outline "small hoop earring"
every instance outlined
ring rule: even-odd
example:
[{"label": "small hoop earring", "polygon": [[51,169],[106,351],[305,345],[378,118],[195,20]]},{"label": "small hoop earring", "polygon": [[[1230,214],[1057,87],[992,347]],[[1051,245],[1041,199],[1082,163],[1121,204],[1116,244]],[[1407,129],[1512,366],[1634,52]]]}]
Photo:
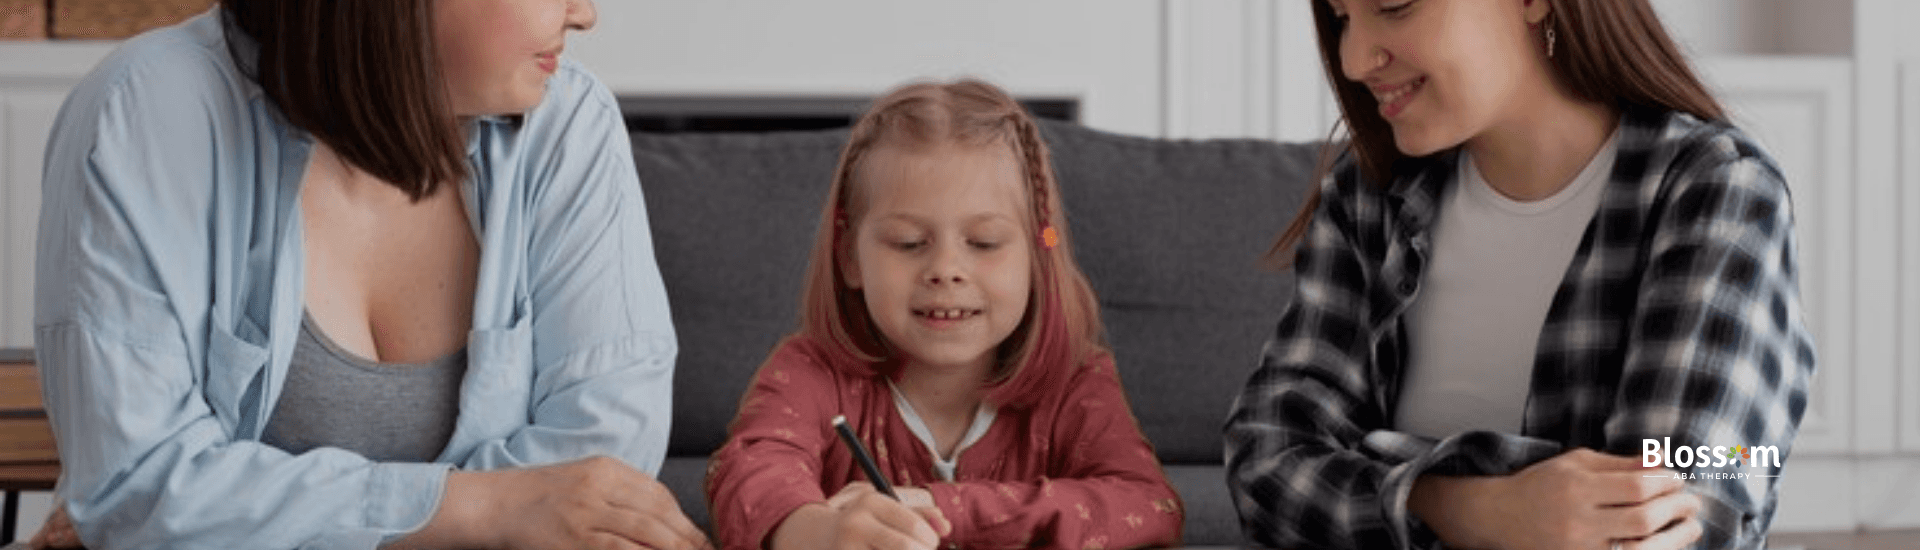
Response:
[{"label": "small hoop earring", "polygon": [[1545,33],[1546,49],[1547,57],[1552,58],[1554,54],[1556,38],[1556,33],[1553,28],[1549,27]]}]

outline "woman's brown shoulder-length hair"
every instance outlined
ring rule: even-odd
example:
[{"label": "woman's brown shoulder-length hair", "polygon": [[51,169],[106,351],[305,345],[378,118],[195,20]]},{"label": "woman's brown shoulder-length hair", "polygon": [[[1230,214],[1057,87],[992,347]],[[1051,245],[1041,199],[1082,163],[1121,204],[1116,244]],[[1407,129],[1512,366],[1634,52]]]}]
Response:
[{"label": "woman's brown shoulder-length hair", "polygon": [[468,174],[463,132],[446,95],[433,41],[433,0],[221,0],[230,53],[290,124],[312,134],[352,165],[403,190],[416,201],[433,193],[440,184],[464,180]]},{"label": "woman's brown shoulder-length hair", "polygon": [[[915,83],[897,89],[878,99],[854,125],[836,167],[819,222],[802,296],[800,336],[814,340],[836,357],[832,364],[868,375],[897,363],[896,353],[868,313],[862,292],[849,286],[840,268],[842,255],[852,253],[851,240],[866,206],[858,169],[867,154],[881,146],[930,151],[942,146],[1008,147],[1019,161],[1030,199],[1026,233],[1035,240],[1031,262],[1032,282],[1024,318],[998,350],[999,364],[987,399],[998,406],[1020,408],[1033,405],[1046,390],[1060,388],[1071,369],[1105,351],[1103,329],[1091,285],[1075,262],[1052,160],[1032,116],[1004,90],[982,81],[968,79],[947,83]],[[1049,227],[1055,246],[1041,246]]]},{"label": "woman's brown shoulder-length hair", "polygon": [[[1640,107],[1687,113],[1704,120],[1725,121],[1724,109],[1699,80],[1647,0],[1535,0],[1549,2],[1551,8],[1540,33],[1550,27],[1556,34],[1554,54],[1547,60],[1553,75],[1581,99],[1623,107]],[[1411,160],[1396,148],[1390,125],[1379,115],[1376,100],[1364,84],[1345,79],[1340,54],[1343,25],[1326,0],[1311,0],[1320,53],[1328,82],[1332,84],[1349,140],[1330,142],[1328,148],[1344,147],[1363,177],[1374,185],[1388,185]],[[1302,209],[1269,252],[1270,261],[1289,257],[1294,245],[1303,239],[1321,199],[1319,184],[1335,164],[1323,161]],[[1336,157],[1331,150],[1324,158]]]}]

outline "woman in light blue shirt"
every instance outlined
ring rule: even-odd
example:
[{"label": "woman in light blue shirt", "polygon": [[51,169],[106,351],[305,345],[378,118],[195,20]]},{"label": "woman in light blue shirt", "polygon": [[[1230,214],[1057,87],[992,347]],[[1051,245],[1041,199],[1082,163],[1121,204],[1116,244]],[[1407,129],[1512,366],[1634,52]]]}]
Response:
[{"label": "woman in light blue shirt", "polygon": [[652,476],[666,451],[675,342],[622,119],[609,92],[580,66],[559,57],[567,33],[594,25],[592,0],[225,0],[221,7],[187,22],[129,40],[82,81],[63,105],[47,151],[36,287],[35,344],[64,469],[53,526],[67,523],[92,548],[371,548],[375,547],[694,548],[709,544]]}]

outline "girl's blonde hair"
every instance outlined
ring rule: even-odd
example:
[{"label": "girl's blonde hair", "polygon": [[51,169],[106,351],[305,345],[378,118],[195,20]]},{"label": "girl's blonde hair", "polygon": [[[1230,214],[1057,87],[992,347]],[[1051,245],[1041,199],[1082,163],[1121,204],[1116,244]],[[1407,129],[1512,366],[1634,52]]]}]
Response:
[{"label": "girl's blonde hair", "polygon": [[851,253],[852,228],[865,208],[858,168],[868,154],[882,145],[922,151],[944,146],[1009,147],[1019,160],[1030,199],[1029,234],[1034,240],[1031,287],[1025,315],[1012,334],[999,346],[998,363],[988,400],[1000,407],[1033,405],[1043,390],[1060,385],[1070,368],[1105,350],[1097,303],[1088,281],[1074,261],[1052,164],[1033,117],[1005,91],[979,80],[966,79],[948,83],[917,82],[894,90],[878,100],[855,124],[841,155],[819,223],[802,298],[800,336],[810,338],[839,356],[836,365],[854,365],[860,375],[883,374],[901,364],[894,350],[867,311],[862,292],[849,286],[840,269],[842,255]]}]

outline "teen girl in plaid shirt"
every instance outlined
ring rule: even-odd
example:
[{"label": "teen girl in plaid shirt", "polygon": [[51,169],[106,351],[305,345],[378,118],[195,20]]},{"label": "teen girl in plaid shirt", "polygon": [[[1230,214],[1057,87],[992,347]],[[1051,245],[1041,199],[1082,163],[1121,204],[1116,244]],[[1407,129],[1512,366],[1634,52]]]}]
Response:
[{"label": "teen girl in plaid shirt", "polygon": [[1275,251],[1293,250],[1296,292],[1226,425],[1229,483],[1251,542],[1285,548],[1421,548],[1578,549],[1761,548],[1776,506],[1779,467],[1641,467],[1644,439],[1671,441],[1671,446],[1789,446],[1805,407],[1815,352],[1801,317],[1789,193],[1778,167],[1753,140],[1732,126],[1677,52],[1646,0],[1313,0],[1322,52],[1353,139]]}]

